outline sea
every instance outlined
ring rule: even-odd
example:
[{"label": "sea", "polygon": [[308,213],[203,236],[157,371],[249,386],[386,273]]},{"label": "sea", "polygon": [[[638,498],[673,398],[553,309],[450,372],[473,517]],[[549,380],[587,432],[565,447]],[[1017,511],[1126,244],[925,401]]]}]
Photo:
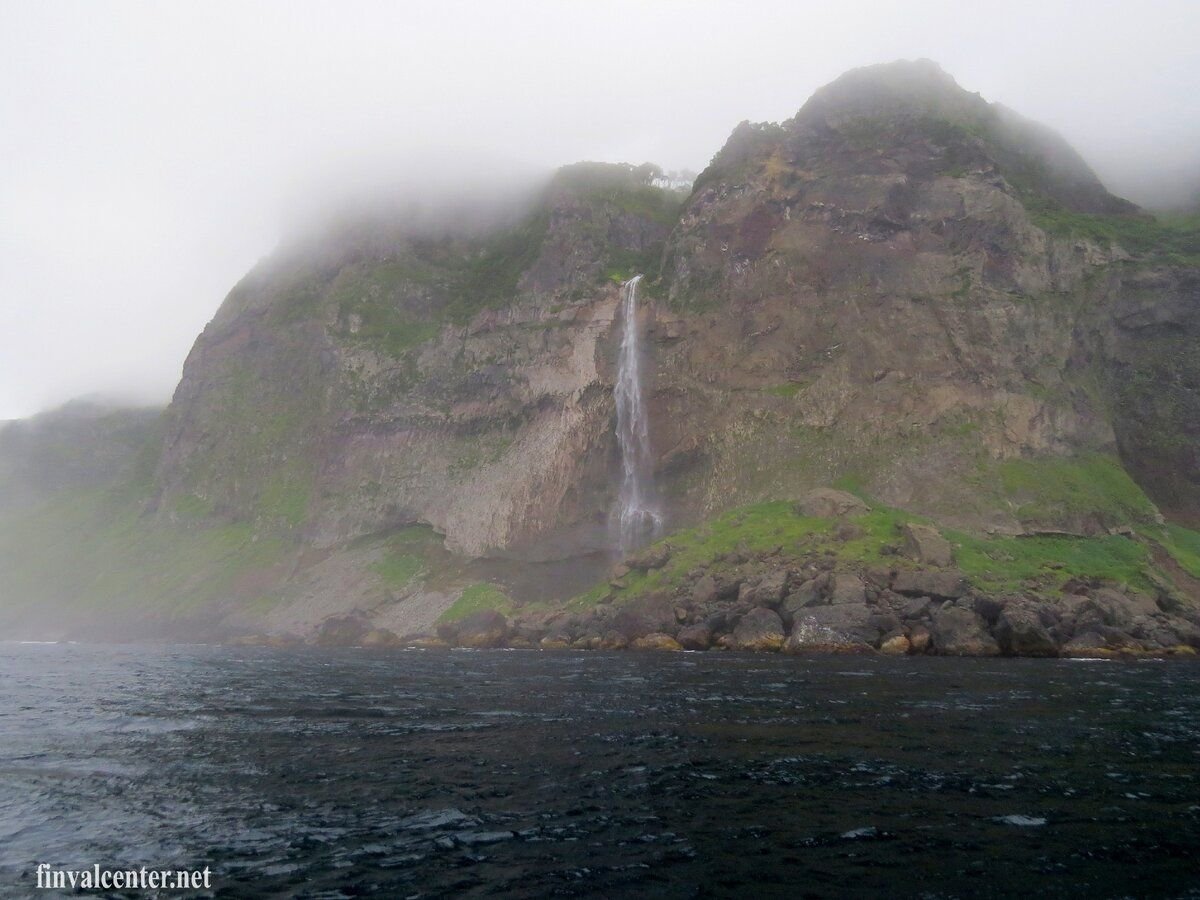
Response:
[{"label": "sea", "polygon": [[52,897],[36,888],[35,867],[211,869],[210,889],[161,896],[349,898],[536,897],[1200,897],[1200,665],[1177,662],[841,657],[682,653],[287,649],[174,646],[0,643],[0,897]]}]

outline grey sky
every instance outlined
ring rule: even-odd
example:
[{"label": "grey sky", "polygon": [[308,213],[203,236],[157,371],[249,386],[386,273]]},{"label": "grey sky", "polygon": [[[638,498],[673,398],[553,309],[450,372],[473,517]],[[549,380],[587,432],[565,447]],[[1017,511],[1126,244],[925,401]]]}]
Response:
[{"label": "grey sky", "polygon": [[1116,193],[1159,204],[1173,176],[1200,185],[1200,2],[819,2],[515,2],[141,3],[0,1],[0,419],[25,415],[80,394],[103,391],[141,400],[166,400],[192,341],[233,283],[289,229],[291,217],[319,197],[384,179],[403,180],[414,159],[450,175],[490,158],[504,166],[549,167],[582,159],[659,163],[701,169],[738,121],[786,119],[819,86],[849,68],[904,57],[934,58],[964,86],[1052,126],[1075,144]]}]

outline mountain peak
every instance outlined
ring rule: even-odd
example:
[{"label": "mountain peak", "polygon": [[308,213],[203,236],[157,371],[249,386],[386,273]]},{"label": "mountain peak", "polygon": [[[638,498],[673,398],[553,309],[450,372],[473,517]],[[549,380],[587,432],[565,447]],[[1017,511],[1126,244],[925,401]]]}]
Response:
[{"label": "mountain peak", "polygon": [[914,110],[926,113],[961,116],[977,115],[989,105],[979,95],[967,92],[937,63],[928,59],[916,59],[873,65],[850,70],[817,91],[801,111],[801,115],[834,109],[847,114],[867,114],[894,113],[899,110]]}]

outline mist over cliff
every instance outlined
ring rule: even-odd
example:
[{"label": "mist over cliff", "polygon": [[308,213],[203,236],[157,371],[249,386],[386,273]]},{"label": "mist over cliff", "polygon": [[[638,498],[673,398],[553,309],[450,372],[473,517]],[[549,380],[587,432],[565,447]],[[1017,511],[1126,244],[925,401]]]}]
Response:
[{"label": "mist over cliff", "polygon": [[[924,60],[853,70],[815,93],[790,120],[739,124],[692,185],[673,183],[657,166],[578,163],[550,173],[478,165],[451,181],[408,172],[393,195],[317,197],[288,239],[234,287],[193,346],[166,412],[65,412],[0,427],[0,555],[4,559],[2,625],[13,633],[258,636],[355,641],[422,634],[486,609],[510,615],[638,601],[654,591],[691,625],[687,608],[712,565],[750,565],[761,534],[735,525],[831,485],[894,518],[860,521],[835,550],[814,537],[809,553],[833,553],[862,578],[896,547],[908,519],[957,538],[964,585],[1031,596],[1120,585],[1181,609],[1197,602],[1191,528],[1200,523],[1200,231],[1194,218],[1159,219],[1109,192],[1079,154],[1055,132],[965,90],[935,64]],[[615,577],[611,520],[620,482],[614,387],[621,335],[630,327],[642,333],[650,461],[672,547],[730,533],[691,564],[651,561]],[[1072,562],[1017,571],[1014,555],[1067,535],[1089,550]],[[622,284],[643,275],[635,314],[619,312]],[[770,526],[793,535],[791,518]]]}]

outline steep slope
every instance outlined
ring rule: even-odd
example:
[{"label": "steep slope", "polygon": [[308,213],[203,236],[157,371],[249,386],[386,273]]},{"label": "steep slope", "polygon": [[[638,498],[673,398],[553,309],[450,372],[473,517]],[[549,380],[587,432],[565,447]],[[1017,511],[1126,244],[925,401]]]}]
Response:
[{"label": "steep slope", "polygon": [[675,197],[647,185],[651,170],[583,164],[560,171],[531,211],[483,234],[415,228],[403,220],[362,222],[335,241],[291,249],[240,284],[193,348],[170,412],[169,432],[159,474],[165,515],[182,502],[220,517],[253,520],[263,526],[299,530],[307,542],[326,547],[366,533],[418,523],[435,527],[453,551],[476,557],[535,545],[538,556],[603,547],[605,475],[611,450],[608,401],[601,373],[620,280],[658,255],[674,217]]},{"label": "steep slope", "polygon": [[[844,478],[883,500],[969,527],[1017,532],[1029,527],[1086,530],[1119,524],[1086,508],[1028,521],[1000,478],[1005,461],[1117,452],[1114,426],[1130,435],[1124,412],[1110,417],[1110,364],[1088,332],[1125,294],[1127,251],[1116,238],[1152,228],[1153,220],[1107,192],[1062,139],[962,90],[931,62],[893,64],[853,72],[818,92],[793,119],[780,126],[742,124],[700,178],[668,246],[663,279],[670,284],[669,309],[660,314],[681,336],[659,341],[655,444],[668,450],[663,469],[685,522],[740,502],[792,495],[804,488]],[[1075,224],[1106,226],[1076,234]]]}]

